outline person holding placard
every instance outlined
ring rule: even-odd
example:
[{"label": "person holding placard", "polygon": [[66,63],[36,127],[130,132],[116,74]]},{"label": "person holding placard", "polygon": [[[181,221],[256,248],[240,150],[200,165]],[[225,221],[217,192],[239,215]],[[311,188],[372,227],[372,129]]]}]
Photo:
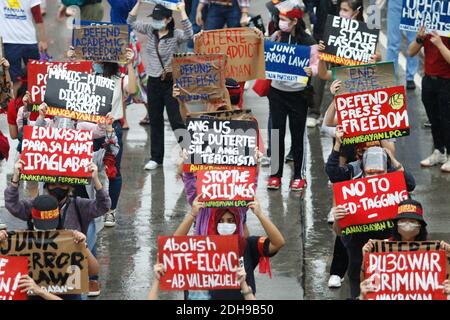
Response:
[{"label": "person holding placard", "polygon": [[424,76],[422,79],[422,101],[431,125],[431,129],[434,146],[434,152],[420,163],[422,167],[430,167],[440,165],[443,172],[450,173],[450,159],[447,157],[450,152],[450,49],[450,38],[439,36],[437,32],[433,32],[430,34],[425,34],[425,28],[421,27],[416,37],[416,41],[412,42],[409,47],[409,56],[416,56],[424,47]]},{"label": "person holding placard", "polygon": [[[292,82],[273,80],[270,89],[268,96],[272,123],[271,129],[279,130],[279,138],[277,142],[279,146],[279,154],[277,155],[280,163],[278,168],[273,168],[267,184],[268,189],[278,190],[281,186],[281,178],[283,174],[283,165],[281,160],[284,159],[285,151],[285,147],[284,143],[286,128],[286,119],[289,118],[289,126],[291,131],[292,141],[292,149],[294,161],[294,174],[291,181],[290,186],[291,191],[302,191],[306,186],[306,181],[303,176],[304,166],[304,137],[308,105],[314,93],[309,80],[307,84]],[[295,7],[287,12],[281,12],[279,26],[281,30],[273,35],[272,39],[276,41],[301,45],[310,46],[311,50],[309,67],[303,69],[309,78],[317,74],[317,65],[318,61],[317,46],[314,38],[306,33],[304,23],[302,19],[304,12],[297,7]]]},{"label": "person holding placard", "polygon": [[184,0],[178,5],[181,15],[181,23],[183,30],[175,29],[174,19],[172,16],[172,11],[159,4],[155,6],[151,15],[152,19],[151,23],[145,23],[137,21],[137,14],[142,0],[138,0],[135,6],[129,14],[127,21],[133,29],[147,36],[148,43],[145,52],[147,54],[149,63],[147,67],[147,73],[149,77],[147,91],[151,129],[151,159],[144,167],[145,170],[153,170],[163,165],[164,153],[164,108],[166,107],[169,120],[172,130],[185,129],[185,125],[181,117],[179,105],[177,101],[172,95],[173,86],[172,69],[172,64],[173,54],[178,52],[182,44],[193,38],[193,32],[192,25],[186,14]]}]

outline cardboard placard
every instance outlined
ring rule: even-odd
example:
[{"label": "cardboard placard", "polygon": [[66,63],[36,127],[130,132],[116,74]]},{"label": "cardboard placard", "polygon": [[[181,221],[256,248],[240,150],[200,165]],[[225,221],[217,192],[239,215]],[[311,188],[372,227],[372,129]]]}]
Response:
[{"label": "cardboard placard", "polygon": [[180,89],[181,93],[178,99],[184,102],[197,101],[207,101],[215,99],[223,99],[226,90],[225,83],[225,73],[226,55],[222,54],[175,54],[172,62],[172,66],[174,82]]},{"label": "cardboard placard", "polygon": [[86,256],[86,249],[85,244],[75,244],[72,231],[60,230],[56,231],[19,231],[9,235],[7,241],[0,243],[0,255],[13,256],[23,256],[28,257],[28,268],[29,276],[40,286],[48,292],[59,295],[70,294],[83,294],[89,292],[88,279],[88,264]]},{"label": "cardboard placard", "polygon": [[181,1],[179,0],[143,0],[140,2],[147,3],[156,4],[160,4],[167,8],[171,10],[178,11],[178,6]]},{"label": "cardboard placard", "polygon": [[379,29],[369,29],[366,23],[355,20],[344,18],[338,16],[328,15],[325,27],[324,39],[325,45],[325,50],[319,53],[319,59],[328,62],[336,64],[349,66],[363,64],[367,64],[371,56],[375,54],[379,35]]},{"label": "cardboard placard", "polygon": [[129,36],[129,26],[102,22],[81,21],[81,25],[74,28],[72,35],[72,45],[75,50],[75,57],[79,60],[84,60],[108,62],[126,63],[126,50],[129,46],[130,41]]},{"label": "cardboard placard", "polygon": [[165,266],[166,272],[160,281],[160,290],[207,290],[230,289],[238,289],[240,286],[236,278],[236,272],[239,265],[238,236],[234,235],[226,236],[217,235],[213,236],[158,236],[158,246],[159,262]]},{"label": "cardboard placard", "polygon": [[256,167],[244,167],[240,166],[228,167],[215,166],[209,170],[205,170],[197,171],[197,189],[199,194],[203,194],[201,201],[205,202],[205,207],[245,207],[249,202],[253,201],[256,193]]},{"label": "cardboard placard", "polygon": [[21,277],[28,274],[28,257],[18,257],[0,256],[0,300],[27,300],[27,295],[24,291],[23,294],[18,287],[19,283]]},{"label": "cardboard placard", "polygon": [[255,121],[227,120],[209,119],[187,118],[187,127],[190,137],[190,141],[184,142],[188,154],[188,158],[184,163],[184,172],[192,172],[200,170],[206,170],[204,166],[197,165],[215,165],[238,166],[256,166],[256,160],[255,149],[257,146],[257,125]]},{"label": "cardboard placard", "polygon": [[336,206],[342,205],[347,209],[348,213],[345,218],[338,220],[338,224],[342,229],[342,234],[347,235],[355,233],[362,233],[383,230],[392,228],[392,224],[389,220],[396,217],[398,205],[401,201],[406,200],[408,196],[404,174],[401,170],[391,173],[347,181],[333,184],[333,190]]},{"label": "cardboard placard", "polygon": [[407,109],[405,87],[402,86],[355,93],[344,94],[335,96],[335,101],[338,121],[339,125],[342,125],[345,132],[342,143],[344,145],[375,141],[386,139],[397,138],[409,135],[409,121]]},{"label": "cardboard placard", "polygon": [[450,0],[402,0],[402,14],[400,24],[400,30],[415,32],[419,30],[422,25],[424,25],[427,33],[431,33],[433,31],[437,31],[439,35],[446,37],[450,37]]},{"label": "cardboard placard", "polygon": [[[0,108],[3,109],[7,109],[9,101],[13,98],[12,92],[11,81],[9,70],[6,70],[0,63]],[[4,57],[3,39],[0,36],[0,58]]]},{"label": "cardboard placard", "polygon": [[286,81],[307,84],[309,78],[304,70],[305,67],[309,67],[310,63],[310,54],[311,48],[308,46],[295,45],[277,42],[267,41],[264,42],[265,56],[266,78],[279,81]]},{"label": "cardboard placard", "polygon": [[387,88],[397,86],[395,71],[393,62],[381,62],[381,63],[344,67],[340,67],[332,68],[332,80],[341,80],[342,84],[338,94],[353,93]]},{"label": "cardboard placard", "polygon": [[439,250],[440,246],[438,241],[414,242],[400,242],[374,241],[374,249],[370,254],[365,254],[363,263],[364,269],[364,279],[369,279],[373,287],[374,291],[367,294],[367,300],[447,300],[447,295],[443,293],[441,285],[447,277],[449,270],[445,250]]},{"label": "cardboard placard", "polygon": [[85,61],[69,62],[50,62],[34,60],[29,60],[27,67],[28,89],[30,93],[31,97],[31,103],[29,106],[31,112],[37,112],[39,106],[44,100],[47,85],[48,75],[49,69],[54,68],[60,68],[63,70],[69,70],[88,73],[92,72],[92,62]]},{"label": "cardboard placard", "polygon": [[195,53],[209,54],[216,53],[225,53],[228,57],[225,74],[226,78],[232,78],[239,82],[255,79],[265,79],[264,44],[263,39],[258,38],[257,32],[250,28],[227,28],[225,29],[205,31],[195,38]]},{"label": "cardboard placard", "polygon": [[44,100],[49,106],[47,114],[49,115],[62,117],[91,122],[100,122],[104,121],[105,117],[111,110],[112,106],[112,102],[115,86],[115,81],[101,76],[79,72],[55,68],[48,70],[47,88],[45,93]]},{"label": "cardboard placard", "polygon": [[93,131],[83,130],[63,129],[48,127],[24,126],[21,158],[25,163],[21,172],[21,180],[32,181],[40,181],[54,183],[79,184],[88,185],[91,174],[86,167],[92,162],[93,146]]}]

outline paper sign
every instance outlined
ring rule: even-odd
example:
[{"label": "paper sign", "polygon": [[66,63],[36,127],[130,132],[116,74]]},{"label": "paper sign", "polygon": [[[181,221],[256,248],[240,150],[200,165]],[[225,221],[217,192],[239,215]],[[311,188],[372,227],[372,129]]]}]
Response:
[{"label": "paper sign", "polygon": [[88,169],[88,165],[92,162],[93,146],[93,131],[83,130],[63,129],[48,127],[24,126],[21,158],[25,163],[21,172],[21,180],[69,184],[88,184],[92,174]]},{"label": "paper sign", "polygon": [[309,67],[310,61],[310,47],[306,46],[294,45],[276,42],[266,41],[265,42],[265,54],[266,76],[267,79],[300,83],[307,84],[309,79],[304,69],[305,67]]},{"label": "paper sign", "polygon": [[28,274],[28,257],[20,257],[0,256],[0,300],[27,300],[27,296],[26,292],[22,293],[20,288],[18,288],[19,282],[21,277]]},{"label": "paper sign", "polygon": [[255,79],[265,79],[264,46],[263,39],[258,38],[258,34],[251,28],[227,28],[225,29],[204,31],[195,38],[195,53],[209,54],[218,53],[225,53],[228,57],[226,68],[225,76],[240,82]]},{"label": "paper sign", "polygon": [[394,227],[389,220],[397,216],[397,209],[400,202],[408,198],[404,174],[401,170],[396,172],[364,178],[351,180],[333,184],[333,190],[336,206],[344,206],[347,210],[348,214],[342,219],[338,220],[339,226],[343,229],[342,234],[347,235],[355,233],[364,233],[372,231],[380,231]]},{"label": "paper sign", "polygon": [[239,266],[238,235],[225,236],[158,236],[158,245],[159,261],[166,267],[166,274],[160,278],[160,290],[207,290],[230,289],[238,289],[240,286],[236,278],[236,271]]},{"label": "paper sign", "polygon": [[[4,66],[0,64],[0,109],[7,109],[9,102],[13,97],[12,95],[11,80],[9,71],[2,67]],[[0,38],[0,58],[4,57],[3,46],[3,41],[1,36]]]},{"label": "paper sign", "polygon": [[179,0],[142,0],[141,2],[145,3],[160,4],[167,8],[171,10],[177,10],[178,12],[178,7],[177,7],[181,1]]},{"label": "paper sign", "polygon": [[402,12],[400,26],[400,30],[416,32],[424,25],[427,33],[431,33],[433,31],[437,31],[439,35],[446,37],[450,37],[450,4],[449,0],[402,0]]},{"label": "paper sign", "polygon": [[342,125],[345,133],[342,141],[343,145],[353,144],[401,137],[409,135],[409,120],[407,110],[405,87],[403,86],[362,92],[345,94],[335,96],[335,101],[338,121],[339,125]]},{"label": "paper sign", "polygon": [[325,50],[319,53],[319,59],[324,61],[347,66],[363,64],[367,64],[372,56],[376,53],[376,48],[379,35],[379,29],[369,29],[366,23],[355,20],[328,15],[325,27],[324,39],[325,45]]}]

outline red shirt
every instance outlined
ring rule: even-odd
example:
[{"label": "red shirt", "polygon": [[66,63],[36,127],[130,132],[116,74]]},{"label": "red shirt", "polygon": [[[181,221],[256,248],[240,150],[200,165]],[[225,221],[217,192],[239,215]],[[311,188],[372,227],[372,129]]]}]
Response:
[{"label": "red shirt", "polygon": [[[443,78],[450,79],[450,65],[444,58],[437,47],[430,41],[431,35],[427,35],[424,41],[425,59],[425,75],[430,76],[435,76]],[[450,38],[445,37],[441,37],[444,44],[450,50]]]},{"label": "red shirt", "polygon": [[[17,125],[17,117],[19,108],[23,106],[23,104],[22,97],[15,99],[11,99],[8,106],[7,120],[9,125]],[[39,114],[38,112],[31,112],[29,121],[34,121],[38,118]]]}]

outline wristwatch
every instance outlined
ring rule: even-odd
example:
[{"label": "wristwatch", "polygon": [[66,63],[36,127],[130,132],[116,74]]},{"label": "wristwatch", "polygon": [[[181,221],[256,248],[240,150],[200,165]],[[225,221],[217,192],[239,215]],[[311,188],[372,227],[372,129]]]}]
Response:
[{"label": "wristwatch", "polygon": [[418,44],[423,45],[424,41],[424,39],[422,38],[415,37],[417,38],[415,39]]}]

